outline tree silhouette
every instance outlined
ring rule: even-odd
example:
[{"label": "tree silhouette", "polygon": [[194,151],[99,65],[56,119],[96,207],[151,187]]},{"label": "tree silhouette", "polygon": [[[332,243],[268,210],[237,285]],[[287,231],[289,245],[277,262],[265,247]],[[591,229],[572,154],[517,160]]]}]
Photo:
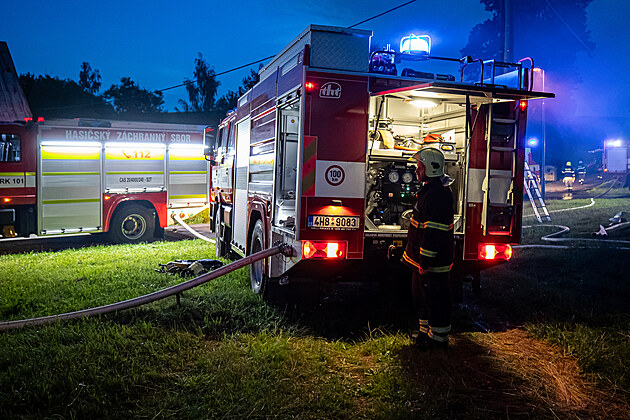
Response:
[{"label": "tree silhouette", "polygon": [[[548,151],[550,159],[558,163],[576,153],[575,138],[583,121],[576,117],[576,97],[582,93],[577,90],[580,80],[578,62],[580,54],[589,53],[595,46],[587,29],[586,8],[593,0],[534,0],[522,1],[512,0],[513,20],[513,61],[523,57],[534,57],[535,66],[545,70],[545,90],[557,93],[557,98],[545,102],[547,135],[550,139]],[[480,0],[487,10],[494,14],[491,18],[473,27],[470,33],[468,43],[460,52],[464,55],[469,55],[474,58],[503,60],[503,37],[504,27],[503,12],[504,0]],[[534,101],[529,110],[530,122],[541,118],[540,102]],[[537,75],[536,89],[541,90],[541,76]],[[477,80],[478,74],[470,73],[466,69],[470,80]],[[474,70],[477,66],[469,66]]]},{"label": "tree silhouette", "polygon": [[79,84],[83,89],[92,94],[96,94],[99,90],[101,86],[101,78],[99,70],[93,70],[88,62],[83,62],[81,65],[81,70],[79,73]]},{"label": "tree silhouette", "polygon": [[113,85],[103,93],[103,97],[108,100],[113,100],[114,109],[119,114],[126,114],[131,117],[139,117],[148,114],[161,112],[164,101],[162,92],[158,91],[151,92],[146,89],[140,87],[129,77],[121,77],[121,83],[117,85]]},{"label": "tree silhouette", "polygon": [[198,56],[195,60],[195,68],[193,73],[194,79],[192,80],[185,78],[186,88],[188,94],[189,102],[180,99],[179,103],[182,107],[184,112],[208,112],[214,110],[215,106],[215,98],[220,82],[216,80],[216,75],[214,71],[203,58],[202,54],[198,52]]},{"label": "tree silhouette", "polygon": [[81,117],[110,119],[114,114],[114,108],[102,98],[91,93],[71,79],[64,80],[49,75],[41,76],[29,73],[18,76],[30,108],[35,116],[42,116],[49,119],[54,118],[76,118]]},{"label": "tree silhouette", "polygon": [[[234,109],[237,105],[238,98],[244,94],[256,84],[258,83],[260,78],[258,72],[250,68],[250,74],[242,79],[242,84],[236,91],[228,90],[228,92],[219,98],[219,99],[216,103],[216,112],[223,118],[229,110]],[[259,70],[264,66],[260,63]]]}]

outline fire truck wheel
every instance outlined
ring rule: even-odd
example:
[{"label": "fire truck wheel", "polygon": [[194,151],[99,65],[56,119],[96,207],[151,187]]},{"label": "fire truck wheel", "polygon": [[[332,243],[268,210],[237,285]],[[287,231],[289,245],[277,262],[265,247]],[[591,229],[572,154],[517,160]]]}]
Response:
[{"label": "fire truck wheel", "polygon": [[109,231],[111,237],[114,242],[123,243],[133,243],[146,242],[152,238],[155,230],[155,219],[151,210],[139,205],[131,205],[118,209],[112,218]]},{"label": "fire truck wheel", "polygon": [[[267,279],[264,270],[264,260],[260,260],[250,265],[250,275],[252,291],[257,294],[264,294],[267,284]],[[253,254],[263,250],[265,246],[265,241],[263,225],[261,220],[258,220],[255,225],[252,233],[250,247],[250,254]]]}]

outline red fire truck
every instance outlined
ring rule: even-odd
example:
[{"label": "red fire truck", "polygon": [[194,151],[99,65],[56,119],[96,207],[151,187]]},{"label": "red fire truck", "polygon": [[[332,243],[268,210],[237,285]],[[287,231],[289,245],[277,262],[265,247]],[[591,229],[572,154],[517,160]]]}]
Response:
[{"label": "red fire truck", "polygon": [[[250,267],[253,292],[261,293],[270,281],[282,283],[316,277],[333,281],[351,274],[353,279],[387,275],[399,266],[415,196],[420,187],[410,157],[422,147],[437,147],[446,155],[446,171],[455,200],[456,269],[459,275],[475,272],[497,260],[511,258],[511,244],[519,243],[521,234],[524,148],[527,100],[554,95],[530,90],[533,64],[530,59],[515,63],[430,57],[430,37],[413,35],[402,40],[399,53],[390,48],[370,53],[371,31],[311,25],[260,70],[260,82],[238,100],[237,108],[221,122],[214,151],[212,214],[218,255],[254,253],[279,241],[288,242],[295,250],[293,257],[276,256]],[[422,67],[432,62],[456,65],[458,75],[426,72]],[[466,81],[474,73],[474,81]]]},{"label": "red fire truck", "polygon": [[108,232],[116,242],[141,242],[161,234],[169,221],[169,213],[185,214],[208,204],[209,182],[209,165],[204,156],[204,130],[203,126],[75,119],[40,122],[15,123],[0,123],[0,234],[5,237],[91,232]]}]

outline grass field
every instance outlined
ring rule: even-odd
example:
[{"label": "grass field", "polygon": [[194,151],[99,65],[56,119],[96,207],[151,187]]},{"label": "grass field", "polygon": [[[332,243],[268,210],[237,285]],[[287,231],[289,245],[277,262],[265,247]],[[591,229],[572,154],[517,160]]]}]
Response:
[{"label": "grass field", "polygon": [[[303,418],[565,418],[628,418],[630,404],[630,322],[629,297],[630,250],[588,241],[553,243],[570,249],[518,248],[512,261],[482,273],[482,295],[473,295],[466,284],[465,305],[456,310],[452,345],[448,353],[421,353],[411,345],[406,324],[389,311],[397,305],[379,302],[394,297],[377,293],[366,299],[351,296],[339,303],[324,302],[314,307],[269,306],[251,293],[245,269],[184,293],[179,306],[173,298],[107,316],[0,333],[0,418],[168,418],[235,418],[258,417]],[[128,246],[103,246],[58,252],[0,256],[0,319],[9,320],[53,314],[116,302],[173,285],[183,279],[156,272],[157,264],[177,259],[212,258],[212,245],[196,240]],[[552,214],[553,223],[572,228],[562,237],[586,239],[619,210],[630,210],[629,199],[597,200],[593,207]],[[524,244],[550,244],[539,238],[558,229],[539,225],[533,218],[525,218]],[[591,200],[550,201],[550,210],[588,205]],[[630,240],[628,230],[616,232],[613,239]]]}]

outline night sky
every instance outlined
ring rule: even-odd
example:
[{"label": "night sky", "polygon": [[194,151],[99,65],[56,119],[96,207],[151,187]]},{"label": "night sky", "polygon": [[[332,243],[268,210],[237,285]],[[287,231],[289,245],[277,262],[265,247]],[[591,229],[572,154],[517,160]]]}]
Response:
[{"label": "night sky", "polygon": [[[71,1],[40,1],[18,2],[3,0],[1,39],[7,42],[19,73],[47,74],[77,80],[81,63],[87,60],[103,77],[101,92],[128,75],[141,86],[153,90],[180,84],[185,77],[192,78],[195,57],[199,51],[217,73],[275,54],[310,24],[349,26],[405,2],[399,1],[354,0],[340,1],[325,0],[256,2],[248,0],[221,2],[194,0],[176,2],[135,0],[99,2]],[[561,123],[573,130],[584,148],[597,147],[604,138],[630,136],[630,113],[626,98],[630,92],[630,81],[626,73],[630,66],[630,31],[625,27],[630,18],[630,1],[594,0],[587,10],[588,26],[595,46],[590,55],[580,52],[578,64],[583,81],[573,114]],[[410,33],[432,35],[434,55],[459,57],[472,27],[490,17],[478,0],[455,0],[451,1],[419,1],[358,27],[374,31],[373,43],[397,45],[401,37]],[[220,93],[237,88],[241,79],[250,72],[245,69],[220,78]],[[186,94],[184,87],[165,92],[165,109],[171,111]],[[547,86],[562,96],[561,75],[547,69]],[[540,48],[562,48],[541,39]],[[566,30],[559,21],[556,30]]]}]

